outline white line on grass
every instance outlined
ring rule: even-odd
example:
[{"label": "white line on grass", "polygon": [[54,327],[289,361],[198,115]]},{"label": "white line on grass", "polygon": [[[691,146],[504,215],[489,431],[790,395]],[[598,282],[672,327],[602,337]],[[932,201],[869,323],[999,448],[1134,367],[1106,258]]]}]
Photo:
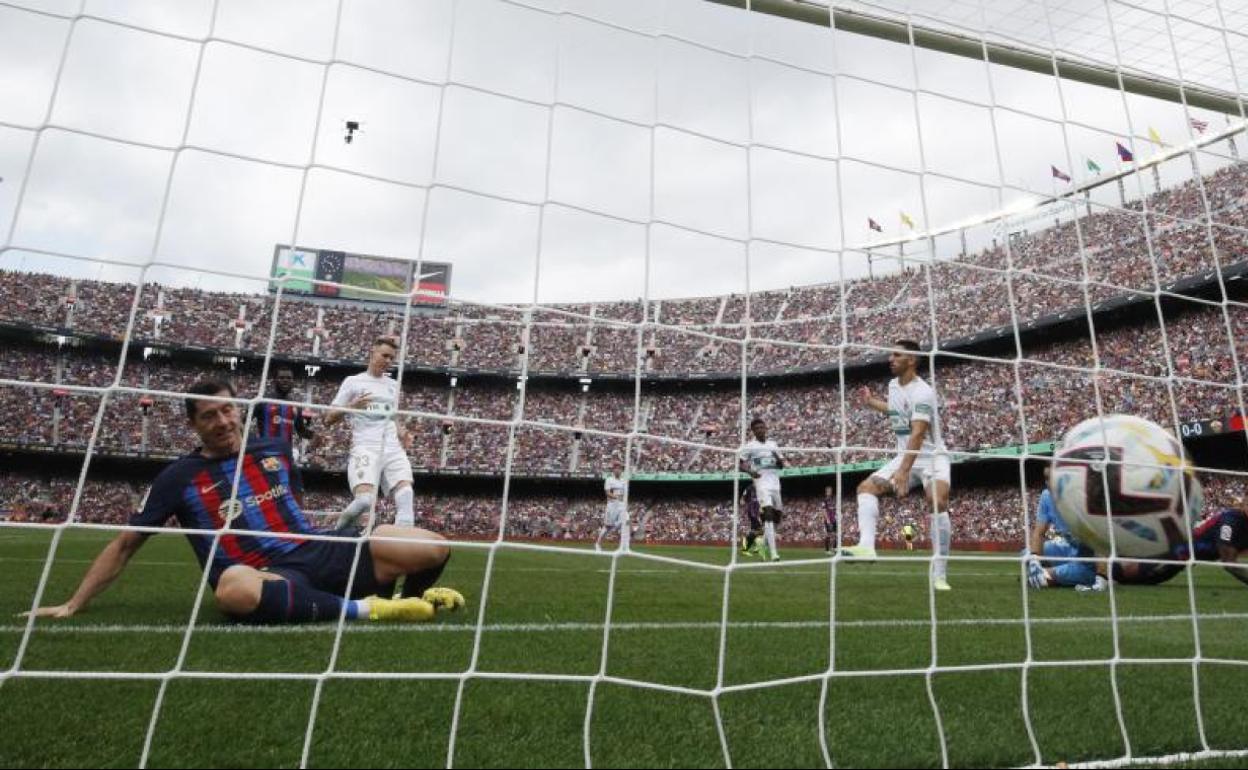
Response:
[{"label": "white line on grass", "polygon": [[[102,624],[76,625],[42,622],[34,629],[37,634],[162,634],[185,633],[185,626],[170,624]],[[333,633],[335,624],[316,624],[259,626],[236,624],[205,624],[196,627],[195,633],[236,634],[274,634]],[[431,624],[424,625],[397,624],[347,623],[345,633],[475,633],[475,626],[467,623]],[[484,625],[483,631],[489,633],[533,633],[602,631],[604,623],[575,622],[549,623],[500,623]],[[719,630],[720,622],[620,622],[611,624],[611,631]],[[738,621],[725,624],[731,629],[757,630],[827,629],[827,621]],[[837,623],[838,628],[884,628],[915,627],[930,628],[931,622],[925,619],[844,620]],[[940,626],[1015,626],[1025,623],[1022,618],[965,618],[937,620]],[[1111,616],[1077,616],[1054,618],[1031,618],[1032,625],[1098,625],[1112,623]],[[1191,614],[1119,616],[1119,623],[1191,622]],[[1213,613],[1197,615],[1198,619],[1205,621],[1240,621],[1248,618],[1248,613]],[[25,625],[0,625],[0,634],[22,633]]]},{"label": "white line on grass", "polygon": [[[929,560],[916,558],[915,570],[893,570],[865,565],[854,565],[851,569],[862,569],[862,575],[917,577],[927,578],[927,573],[919,568],[926,568]],[[568,567],[508,567],[499,569],[506,573],[591,573],[609,574],[610,568],[587,569]],[[168,561],[135,560],[129,563],[129,567],[182,567],[199,572],[198,566],[192,561],[177,562]],[[827,568],[809,569],[786,569],[780,565],[761,573],[756,569],[750,571],[757,574],[780,575],[827,575]],[[693,570],[662,568],[630,568],[621,566],[616,572],[630,574],[668,574],[691,575]],[[957,576],[976,577],[1016,577],[1014,571],[1002,570],[992,572],[959,570],[952,564],[951,573]],[[0,563],[44,563],[47,557],[0,557]],[[92,564],[94,559],[56,558],[56,564]],[[466,567],[457,569],[458,573],[484,572],[481,568]],[[707,577],[718,577],[709,573]]]}]

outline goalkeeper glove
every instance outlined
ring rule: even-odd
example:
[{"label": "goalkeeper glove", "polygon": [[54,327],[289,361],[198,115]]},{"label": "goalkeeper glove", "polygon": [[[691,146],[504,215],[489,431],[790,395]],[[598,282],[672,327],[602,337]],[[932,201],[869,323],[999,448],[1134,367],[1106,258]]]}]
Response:
[{"label": "goalkeeper glove", "polygon": [[1038,589],[1049,587],[1050,582],[1049,577],[1036,556],[1030,556],[1025,560],[1028,584],[1031,588]]}]

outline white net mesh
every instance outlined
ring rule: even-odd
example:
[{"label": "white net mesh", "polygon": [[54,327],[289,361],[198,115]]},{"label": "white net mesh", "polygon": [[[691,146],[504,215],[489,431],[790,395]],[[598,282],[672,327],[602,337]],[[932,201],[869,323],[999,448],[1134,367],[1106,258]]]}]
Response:
[{"label": "white net mesh", "polygon": [[[1234,692],[1245,674],[1244,587],[1197,561],[1167,589],[1110,585],[1104,597],[1028,590],[1019,550],[1030,533],[1041,462],[1063,431],[1088,416],[1138,413],[1186,438],[1211,506],[1241,506],[1245,494],[1241,338],[1248,227],[1240,79],[1248,54],[1248,9],[1231,2],[851,4],[573,1],[192,3],[179,8],[83,1],[0,4],[0,32],[12,76],[0,75],[0,278],[5,282],[0,382],[5,471],[0,569],[15,570],[2,606],[17,611],[61,602],[107,535],[124,530],[160,464],[189,449],[180,393],[205,374],[230,377],[253,425],[263,402],[306,408],[316,424],[374,336],[394,335],[420,524],[451,537],[468,618],[414,629],[360,625],[238,627],[213,614],[208,574],[162,554],[140,564],[179,586],[172,599],[118,583],[131,602],[165,599],[157,612],[99,599],[98,619],[22,620],[0,628],[0,697],[20,720],[73,683],[135,683],[149,689],[116,693],[121,718],[99,741],[126,743],[136,762],[325,763],[358,749],[357,727],[384,712],[417,710],[420,724],[367,749],[378,763],[491,764],[531,759],[594,764],[994,764],[1184,762],[1245,755]],[[922,373],[939,395],[936,422],[954,457],[952,596],[937,596],[926,556],[882,551],[872,567],[810,549],[838,522],[828,550],[858,541],[854,486],[896,453],[893,435],[853,394],[885,383],[883,359],[897,338],[923,341]],[[746,556],[738,456],[754,416],[765,416],[786,459],[780,567]],[[388,255],[454,267],[453,292],[361,289],[350,268],[269,282],[274,244]],[[215,683],[299,710],[276,730],[300,738],[294,753],[203,743],[181,727],[249,696],[183,688]],[[340,472],[350,445],[345,429],[318,428],[315,440],[295,439],[309,482],[304,504],[328,524],[349,499]],[[592,541],[601,521],[601,475],[621,461],[639,546],[596,556],[563,541]],[[902,524],[933,540],[932,504],[917,495],[881,502],[880,539],[902,547]],[[301,374],[295,394],[275,401],[268,387],[279,366]],[[0,755],[37,762],[15,737]]]}]

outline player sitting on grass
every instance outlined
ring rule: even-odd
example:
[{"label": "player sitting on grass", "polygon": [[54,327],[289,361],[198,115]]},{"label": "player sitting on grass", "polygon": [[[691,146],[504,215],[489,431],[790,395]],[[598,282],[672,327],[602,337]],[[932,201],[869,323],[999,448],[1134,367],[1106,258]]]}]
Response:
[{"label": "player sitting on grass", "polygon": [[[206,565],[217,608],[238,621],[265,624],[338,620],[344,609],[347,620],[430,621],[438,610],[458,609],[464,598],[453,589],[434,587],[451,553],[442,536],[419,528],[379,526],[365,543],[227,533],[232,529],[301,535],[316,534],[294,497],[302,484],[286,443],[276,439],[253,439],[244,449],[240,410],[234,402],[219,399],[235,396],[234,388],[226,382],[206,381],[191,386],[185,403],[188,422],[203,445],[167,466],[155,479],[142,511],[130,518],[130,526],[161,527],[173,516],[183,529],[224,530],[218,537],[206,534],[186,535],[202,567]],[[72,597],[64,604],[34,610],[39,617],[69,617],[83,610],[119,576],[150,533],[124,530],[97,556]],[[392,593],[394,581],[406,575],[402,599],[379,599]],[[237,497],[231,494],[237,474]]]},{"label": "player sitting on grass", "polygon": [[[1189,556],[1196,561],[1223,563],[1228,574],[1248,586],[1248,564],[1239,564],[1239,556],[1248,551],[1248,513],[1239,508],[1229,508],[1207,517],[1195,525],[1191,533],[1191,547],[1185,542],[1172,549],[1170,557],[1173,561],[1141,561],[1123,558],[1115,559],[1108,568],[1114,582],[1123,585],[1161,585],[1184,571]],[[1077,590],[1103,591],[1107,586],[1105,576],[1106,568],[1103,562],[1096,566],[1095,582],[1090,585],[1076,585]]]},{"label": "player sitting on grass", "polygon": [[[1041,493],[1032,530],[1030,536],[1026,558],[1027,581],[1030,587],[1038,589],[1052,587],[1084,587],[1099,591],[1105,588],[1105,579],[1097,574],[1096,563],[1092,561],[1072,561],[1071,558],[1090,558],[1094,556],[1094,551],[1077,540],[1058,511],[1046,483],[1046,487]],[[1047,483],[1050,469],[1045,467],[1045,478]]]}]

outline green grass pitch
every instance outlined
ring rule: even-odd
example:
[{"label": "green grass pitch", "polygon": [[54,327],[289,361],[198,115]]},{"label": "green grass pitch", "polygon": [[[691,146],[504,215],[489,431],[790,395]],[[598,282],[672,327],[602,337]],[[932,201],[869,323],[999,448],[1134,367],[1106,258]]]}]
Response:
[{"label": "green grass pitch", "polygon": [[[836,766],[941,766],[941,729],[952,766],[1018,766],[1035,760],[1024,717],[1023,693],[1043,762],[1113,759],[1125,751],[1112,691],[1115,676],[1133,756],[1200,750],[1193,682],[1197,632],[1202,657],[1237,663],[1202,662],[1195,667],[1206,739],[1212,748],[1244,749],[1248,739],[1248,590],[1214,566],[1196,569],[1194,588],[1200,619],[1194,630],[1186,575],[1162,587],[1118,588],[1120,665],[1110,668],[1115,642],[1108,597],[1055,590],[1025,595],[1033,624],[1028,638],[1018,562],[954,561],[949,572],[955,591],[936,597],[938,665],[929,682],[942,724],[936,725],[926,672],[933,659],[925,561],[886,561],[865,565],[791,564],[822,553],[789,548],[786,564],[725,572],[629,556],[618,560],[603,682],[586,681],[601,670],[611,559],[572,549],[559,554],[502,548],[495,553],[475,672],[460,689],[459,678],[388,679],[368,674],[465,671],[471,662],[488,553],[458,548],[443,580],[468,596],[468,611],[422,627],[351,625],[344,634],[333,671],[356,675],[324,680],[307,764],[317,767],[445,767],[457,696],[461,698],[453,761],[456,767],[584,767],[586,714],[592,696],[588,749],[595,767],[719,767],[726,763],[713,711],[717,704],[732,765],[824,767],[820,730]],[[181,670],[228,676],[171,679],[154,730],[148,766],[298,766],[316,681],[228,678],[242,672],[314,674],[328,670],[334,639],[332,626],[260,629],[231,626],[206,603]],[[167,672],[177,661],[200,573],[183,538],[173,534],[152,539],[119,582],[79,618],[38,624],[20,665],[21,671]],[[156,680],[9,677],[0,684],[0,767],[133,766],[138,762],[160,685]],[[24,625],[16,614],[30,606],[52,534],[0,528],[0,672],[12,668]],[[64,600],[107,537],[97,532],[70,531],[61,539],[46,599]],[[727,548],[642,548],[642,552],[704,563],[725,563]],[[1033,661],[1068,663],[1022,669],[1029,647]],[[538,675],[526,681],[496,677],[500,672]],[[722,687],[717,701],[694,691]],[[832,668],[820,719],[822,680]],[[635,686],[632,682],[668,685],[672,690]],[[1198,766],[1242,766],[1240,760]],[[720,639],[726,597],[728,626]]]}]

